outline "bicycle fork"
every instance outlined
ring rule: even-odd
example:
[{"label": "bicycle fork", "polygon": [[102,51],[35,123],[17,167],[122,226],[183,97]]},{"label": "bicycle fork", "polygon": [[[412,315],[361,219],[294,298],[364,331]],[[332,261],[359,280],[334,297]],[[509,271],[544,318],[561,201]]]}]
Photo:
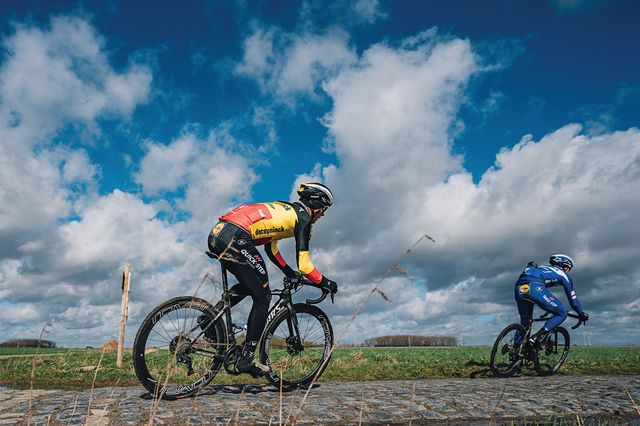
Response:
[{"label": "bicycle fork", "polygon": [[287,339],[287,350],[290,355],[294,355],[299,353],[304,350],[304,343],[301,339],[298,321],[296,314],[291,305],[287,306],[289,311],[289,315],[287,318],[287,323],[289,331],[289,336]]}]

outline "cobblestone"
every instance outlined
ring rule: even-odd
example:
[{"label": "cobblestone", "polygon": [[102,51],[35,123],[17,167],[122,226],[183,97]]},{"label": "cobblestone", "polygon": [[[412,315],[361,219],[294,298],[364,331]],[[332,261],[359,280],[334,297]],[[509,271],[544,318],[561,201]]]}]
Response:
[{"label": "cobblestone", "polygon": [[627,393],[640,405],[640,375],[627,376],[587,376],[525,377],[506,379],[447,379],[408,381],[359,382],[323,382],[311,391],[305,405],[300,407],[305,391],[301,390],[282,394],[269,386],[243,385],[211,386],[198,396],[177,401],[162,401],[154,407],[155,400],[141,397],[145,394],[141,387],[99,388],[91,391],[34,390],[30,397],[30,391],[0,389],[0,424],[100,425],[147,424],[152,416],[154,425],[244,424],[291,424],[295,418],[298,424],[460,424],[485,424],[492,421],[509,424],[513,421],[554,421],[562,418],[572,423],[593,424],[640,424],[640,414]]}]

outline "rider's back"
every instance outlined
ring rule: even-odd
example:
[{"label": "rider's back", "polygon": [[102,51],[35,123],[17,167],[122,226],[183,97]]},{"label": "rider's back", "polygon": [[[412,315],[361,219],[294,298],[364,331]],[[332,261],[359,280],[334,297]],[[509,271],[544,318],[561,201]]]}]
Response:
[{"label": "rider's back", "polygon": [[567,284],[571,285],[571,279],[562,269],[555,266],[547,265],[539,266],[535,264],[530,264],[521,274],[516,283],[530,283],[532,282],[545,284],[546,287],[551,287],[559,285]]},{"label": "rider's back", "polygon": [[[246,230],[250,234],[255,245],[260,245],[273,240],[279,240],[285,238],[293,237],[299,220],[299,214],[296,210],[293,204],[278,201],[252,204],[242,204],[219,218],[220,220],[236,224]],[[300,209],[305,213],[307,213],[305,209]]]}]

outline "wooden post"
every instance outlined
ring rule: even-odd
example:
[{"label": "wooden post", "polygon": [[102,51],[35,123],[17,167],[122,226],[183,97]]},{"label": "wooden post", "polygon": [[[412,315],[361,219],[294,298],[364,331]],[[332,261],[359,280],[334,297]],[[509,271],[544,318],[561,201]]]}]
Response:
[{"label": "wooden post", "polygon": [[125,326],[128,314],[128,305],[131,270],[129,263],[125,263],[122,278],[122,298],[121,313],[119,335],[117,354],[117,367],[122,368],[122,362],[124,346]]}]

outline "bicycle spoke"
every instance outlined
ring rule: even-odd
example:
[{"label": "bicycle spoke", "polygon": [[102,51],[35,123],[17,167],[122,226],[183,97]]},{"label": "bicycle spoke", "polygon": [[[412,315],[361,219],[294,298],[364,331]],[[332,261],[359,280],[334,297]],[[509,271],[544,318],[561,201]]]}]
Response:
[{"label": "bicycle spoke", "polygon": [[169,341],[172,340],[171,334],[168,332],[164,326],[162,319],[161,318],[158,322],[158,323],[162,328],[165,332],[169,338]]},{"label": "bicycle spoke", "polygon": [[522,326],[518,324],[512,324],[504,329],[497,338],[492,349],[490,366],[495,375],[499,377],[507,377],[513,374],[521,361],[523,351],[525,351],[526,342],[523,341],[526,332]]},{"label": "bicycle spoke", "polygon": [[307,318],[305,331],[303,339],[304,340],[308,334],[309,327],[310,327],[312,323],[311,324],[310,318]]},{"label": "bicycle spoke", "polygon": [[[150,330],[152,331],[162,338],[168,343],[169,343],[171,339],[169,335],[168,334],[167,332],[167,336],[169,336],[169,339],[168,340],[164,338],[164,336],[154,329]],[[166,330],[165,331],[166,333]]]},{"label": "bicycle spoke", "polygon": [[278,318],[279,323],[269,325],[271,331],[267,333],[271,336],[265,351],[267,352],[272,369],[272,373],[268,377],[270,382],[277,386],[276,381],[281,374],[286,387],[307,383],[312,380],[318,370],[325,367],[324,355],[331,345],[331,340],[327,340],[323,324],[316,315],[319,310],[314,307],[296,305],[296,310],[300,309],[305,311],[295,313],[301,335],[292,335],[289,329],[287,317],[283,316]]},{"label": "bicycle spoke", "polygon": [[[205,339],[203,333],[193,333],[199,326],[194,319],[204,314],[209,314],[200,306],[206,306],[206,302],[195,303],[190,299],[183,298],[172,300],[173,305],[162,305],[146,318],[141,327],[142,337],[137,336],[134,344],[136,375],[150,392],[158,392],[158,384],[165,385],[163,397],[169,399],[195,391],[200,387],[208,383],[221,366],[225,347],[225,341],[223,324],[216,322],[211,326],[209,339]],[[158,314],[160,318],[153,324],[150,318],[157,318]]]},{"label": "bicycle spoke", "polygon": [[547,337],[542,343],[537,355],[535,362],[537,373],[544,376],[553,374],[558,370],[566,358],[569,348],[569,336],[567,331],[563,328],[559,327],[550,334]]}]

